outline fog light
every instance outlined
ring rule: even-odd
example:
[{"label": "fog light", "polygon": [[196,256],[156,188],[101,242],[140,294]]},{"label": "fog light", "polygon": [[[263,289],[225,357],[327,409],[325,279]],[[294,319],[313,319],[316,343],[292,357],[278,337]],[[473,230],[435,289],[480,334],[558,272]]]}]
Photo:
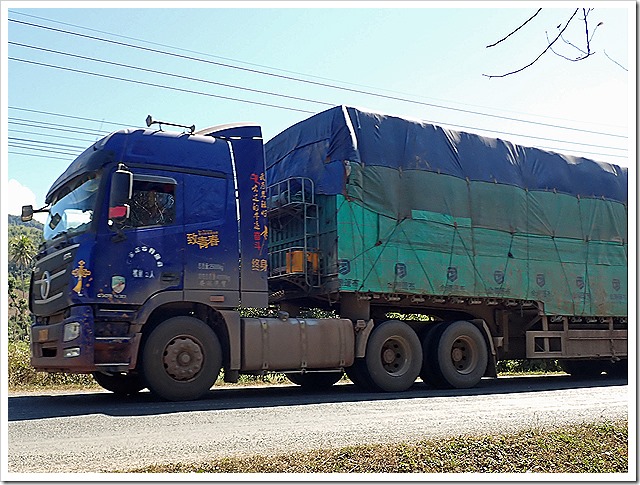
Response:
[{"label": "fog light", "polygon": [[64,349],[63,353],[63,357],[65,358],[69,358],[76,357],[80,356],[80,349],[79,347],[76,347],[72,348]]},{"label": "fog light", "polygon": [[72,322],[64,325],[63,341],[66,342],[70,341],[78,337],[80,332],[80,324],[76,322]]}]

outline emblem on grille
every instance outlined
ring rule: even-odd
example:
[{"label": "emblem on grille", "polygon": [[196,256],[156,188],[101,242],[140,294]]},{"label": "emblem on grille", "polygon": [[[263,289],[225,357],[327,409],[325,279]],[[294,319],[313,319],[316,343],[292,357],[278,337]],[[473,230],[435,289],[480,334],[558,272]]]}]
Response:
[{"label": "emblem on grille", "polygon": [[49,272],[45,271],[42,276],[40,280],[40,295],[43,300],[47,299],[50,291],[51,285],[51,276]]}]

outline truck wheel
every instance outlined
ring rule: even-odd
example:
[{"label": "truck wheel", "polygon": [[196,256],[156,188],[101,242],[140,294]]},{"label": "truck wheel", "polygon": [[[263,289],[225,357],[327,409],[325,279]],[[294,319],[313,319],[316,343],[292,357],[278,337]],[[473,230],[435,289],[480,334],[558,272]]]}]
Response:
[{"label": "truck wheel", "polygon": [[119,373],[109,374],[101,372],[94,372],[93,377],[100,386],[107,390],[112,392],[117,395],[123,396],[135,394],[144,388],[145,384],[141,377],[137,374],[130,374]]},{"label": "truck wheel", "polygon": [[142,367],[148,388],[156,395],[166,400],[177,401],[198,399],[213,386],[221,369],[222,353],[219,341],[212,329],[200,320],[190,317],[172,317],[163,322],[152,331],[145,343],[142,355]]},{"label": "truck wheel", "polygon": [[422,349],[420,341],[414,330],[405,323],[397,320],[390,320],[374,328],[368,340],[365,357],[366,366],[370,379],[376,390],[388,392],[397,392],[406,390],[413,385],[420,372],[422,361]]},{"label": "truck wheel", "polygon": [[359,388],[364,391],[375,391],[376,387],[373,383],[366,367],[366,363],[364,358],[356,358],[353,364],[345,370],[347,377]]},{"label": "truck wheel", "polygon": [[433,370],[432,380],[440,387],[455,388],[469,388],[478,384],[485,373],[488,361],[488,351],[483,335],[475,325],[467,321],[457,321],[439,326],[431,338],[430,353],[427,357]]},{"label": "truck wheel", "polygon": [[304,388],[309,390],[324,389],[330,388],[342,378],[343,372],[339,371],[334,372],[318,372],[296,373],[287,373],[286,376],[291,382]]},{"label": "truck wheel", "polygon": [[431,357],[437,348],[437,338],[434,346],[434,336],[442,325],[447,325],[443,321],[429,326],[420,334],[423,352],[423,360],[420,375],[421,378],[425,384],[435,387],[442,387],[445,383],[440,375],[437,371],[437,366],[435,367]]},{"label": "truck wheel", "polygon": [[600,376],[605,369],[606,365],[604,361],[594,360],[578,360],[564,359],[559,361],[559,365],[565,372],[573,377],[580,378],[591,378]]}]

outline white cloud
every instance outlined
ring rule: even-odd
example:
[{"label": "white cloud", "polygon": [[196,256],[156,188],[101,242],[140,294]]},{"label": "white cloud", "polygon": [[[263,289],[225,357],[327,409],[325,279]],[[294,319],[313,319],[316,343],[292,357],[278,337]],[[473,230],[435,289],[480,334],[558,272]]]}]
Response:
[{"label": "white cloud", "polygon": [[36,207],[36,198],[34,193],[28,187],[24,186],[14,179],[10,179],[7,186],[8,194],[8,199],[7,212],[12,215],[21,215],[21,206],[30,204]]},{"label": "white cloud", "polygon": [[[16,179],[9,179],[7,186],[7,213],[11,215],[21,215],[23,205],[27,205],[31,204],[36,209],[40,207],[37,204],[36,197],[32,190],[21,184]],[[41,222],[47,219],[46,218],[46,214],[37,214],[33,217]]]}]

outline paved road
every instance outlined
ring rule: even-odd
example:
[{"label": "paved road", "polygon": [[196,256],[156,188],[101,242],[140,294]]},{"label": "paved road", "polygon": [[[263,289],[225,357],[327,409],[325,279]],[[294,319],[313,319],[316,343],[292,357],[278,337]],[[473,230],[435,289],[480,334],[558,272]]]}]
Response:
[{"label": "paved road", "polygon": [[431,437],[516,431],[528,427],[547,428],[567,424],[627,418],[629,408],[627,380],[605,378],[585,382],[560,375],[552,376],[483,380],[478,388],[462,391],[431,390],[421,383],[404,393],[378,394],[359,392],[352,384],[338,385],[325,392],[306,392],[294,386],[238,388],[215,388],[199,401],[182,403],[155,402],[147,391],[125,400],[106,392],[34,395],[11,395],[8,399],[8,471],[21,473],[42,472],[95,472],[124,470],[156,463],[197,462],[223,456],[280,452],[383,442],[411,442]]}]

